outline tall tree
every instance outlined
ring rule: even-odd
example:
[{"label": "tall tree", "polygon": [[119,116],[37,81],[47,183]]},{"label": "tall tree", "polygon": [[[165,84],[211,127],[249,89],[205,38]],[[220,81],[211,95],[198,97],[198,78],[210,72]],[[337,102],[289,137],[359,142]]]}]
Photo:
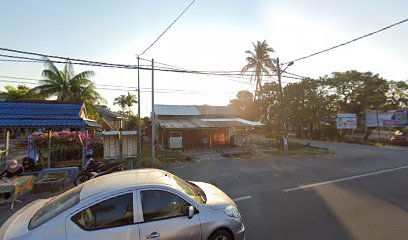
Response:
[{"label": "tall tree", "polygon": [[34,92],[29,91],[32,90],[28,87],[24,85],[18,85],[17,88],[13,86],[9,85],[8,85],[4,87],[5,91],[4,92],[0,92],[0,98],[3,99],[10,99],[14,100],[19,99],[31,99],[29,100],[35,99],[39,100],[43,100],[46,98],[42,95]]},{"label": "tall tree", "polygon": [[234,99],[230,100],[229,106],[231,107],[239,113],[246,119],[251,120],[259,120],[258,116],[256,115],[254,110],[255,110],[254,106],[253,95],[252,93],[246,90],[245,90],[237,92],[236,99]]},{"label": "tall tree", "polygon": [[255,100],[255,105],[254,110],[255,108],[256,113],[260,118],[261,122],[266,124],[270,129],[279,129],[280,124],[281,120],[280,112],[279,89],[279,85],[274,82],[268,83],[270,82],[264,84],[262,88],[258,89],[256,93],[258,95],[258,99]]},{"label": "tall tree", "polygon": [[64,70],[59,70],[52,61],[46,58],[45,66],[47,68],[42,73],[43,80],[40,80],[40,86],[35,87],[30,91],[35,92],[47,97],[57,97],[57,100],[64,101],[80,101],[84,102],[91,117],[98,118],[97,109],[93,106],[102,102],[107,102],[96,91],[93,82],[89,79],[95,76],[94,71],[85,71],[75,75],[73,64],[68,59],[63,69]]},{"label": "tall tree", "polygon": [[128,92],[126,96],[125,95],[126,104],[128,108],[128,115],[131,115],[132,113],[131,108],[134,104],[138,103],[136,95],[134,95]]},{"label": "tall tree", "polygon": [[334,72],[331,77],[327,78],[325,82],[326,85],[337,97],[339,111],[354,113],[359,113],[362,111],[372,109],[380,109],[385,104],[387,99],[386,94],[389,88],[388,82],[377,74],[374,74],[370,72],[364,72],[364,73],[352,70],[353,71],[339,72]]},{"label": "tall tree", "polygon": [[[243,74],[251,70],[251,82],[255,80],[256,86],[256,91],[261,88],[263,74],[270,75],[270,71],[276,71],[275,64],[275,60],[271,58],[270,53],[274,53],[274,49],[268,46],[267,42],[265,41],[257,41],[257,43],[252,43],[254,51],[248,50],[244,52],[249,55],[246,59],[247,63],[242,69],[241,72]],[[256,94],[255,97],[256,99]]]},{"label": "tall tree", "polygon": [[296,130],[297,135],[301,136],[303,132],[303,128],[307,128],[312,132],[316,129],[320,129],[320,122],[330,120],[335,113],[335,105],[332,104],[332,97],[328,96],[324,87],[319,80],[305,79],[297,83],[291,83],[285,86],[284,91],[284,95],[285,111],[287,116],[287,120],[292,129]]},{"label": "tall tree", "polygon": [[95,76],[95,73],[92,71],[85,71],[75,75],[72,62],[68,60],[64,66],[63,70],[59,70],[52,61],[46,59],[45,65],[46,69],[42,71],[43,80],[40,80],[40,86],[33,88],[33,91],[39,92],[41,94],[48,97],[56,96],[58,100],[65,101],[78,100],[87,101],[88,97],[92,102],[98,102],[101,98],[99,94],[95,90],[94,83],[89,79]]},{"label": "tall tree", "polygon": [[114,102],[113,104],[115,105],[119,105],[122,110],[121,113],[124,114],[125,114],[125,109],[127,105],[127,102],[126,95],[121,95],[115,98],[114,97]]},{"label": "tall tree", "polygon": [[387,108],[390,109],[407,109],[408,107],[408,82],[400,81],[390,81],[389,84],[389,90],[387,93]]}]

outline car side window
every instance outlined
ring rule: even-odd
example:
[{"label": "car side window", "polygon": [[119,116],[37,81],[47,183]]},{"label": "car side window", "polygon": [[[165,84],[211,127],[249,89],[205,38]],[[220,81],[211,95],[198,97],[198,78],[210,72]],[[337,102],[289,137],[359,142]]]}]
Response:
[{"label": "car side window", "polygon": [[176,195],[165,191],[153,190],[149,190],[145,191],[142,191],[141,194],[143,214],[144,221],[146,222],[176,217],[182,216],[186,216],[190,204],[183,199]]},{"label": "car side window", "polygon": [[89,231],[123,226],[132,224],[134,223],[133,204],[133,193],[126,194],[111,198],[107,200],[98,203],[78,213],[71,218],[73,222],[83,229]]}]

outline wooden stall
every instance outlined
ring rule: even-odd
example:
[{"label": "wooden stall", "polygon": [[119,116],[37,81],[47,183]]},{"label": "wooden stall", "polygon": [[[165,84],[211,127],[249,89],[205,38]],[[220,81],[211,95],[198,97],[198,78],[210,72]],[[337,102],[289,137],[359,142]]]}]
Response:
[{"label": "wooden stall", "polygon": [[122,143],[122,157],[125,158],[133,157],[136,158],[137,156],[137,131],[121,131]]},{"label": "wooden stall", "polygon": [[102,133],[103,137],[104,155],[104,159],[117,159],[121,157],[120,140],[120,135],[119,131],[103,131]]}]

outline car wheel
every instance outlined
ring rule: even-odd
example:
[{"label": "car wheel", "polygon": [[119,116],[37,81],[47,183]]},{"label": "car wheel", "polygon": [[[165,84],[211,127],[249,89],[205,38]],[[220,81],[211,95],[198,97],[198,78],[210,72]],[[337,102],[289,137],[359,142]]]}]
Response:
[{"label": "car wheel", "polygon": [[75,181],[75,185],[77,186],[82,183],[88,181],[91,177],[90,178],[89,174],[85,175],[82,173],[78,174],[78,175]]},{"label": "car wheel", "polygon": [[212,234],[210,238],[208,239],[211,240],[233,240],[233,238],[231,234],[226,230],[220,229],[222,230],[219,230]]}]

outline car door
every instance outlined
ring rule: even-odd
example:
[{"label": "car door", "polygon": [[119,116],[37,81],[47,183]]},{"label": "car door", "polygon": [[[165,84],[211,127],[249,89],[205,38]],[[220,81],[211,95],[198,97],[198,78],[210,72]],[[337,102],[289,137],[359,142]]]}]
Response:
[{"label": "car door", "polygon": [[77,211],[66,219],[66,224],[67,240],[92,240],[96,239],[111,240],[131,240],[139,240],[139,229],[138,225],[135,221],[137,206],[135,202],[135,193],[132,191],[104,198],[99,200]]},{"label": "car door", "polygon": [[141,209],[140,213],[142,220],[139,226],[141,240],[149,239],[156,240],[201,240],[201,228],[198,210],[191,219],[188,216],[188,206],[194,206],[187,201],[187,200],[172,192],[160,189],[150,189],[148,190],[142,190],[139,192],[140,202],[139,206]]}]

